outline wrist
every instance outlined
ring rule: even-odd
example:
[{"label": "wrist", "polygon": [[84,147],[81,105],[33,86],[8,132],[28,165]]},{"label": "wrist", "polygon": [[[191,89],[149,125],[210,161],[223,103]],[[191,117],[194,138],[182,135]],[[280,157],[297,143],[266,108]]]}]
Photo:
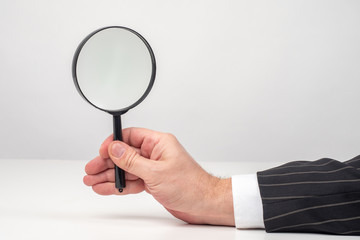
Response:
[{"label": "wrist", "polygon": [[218,225],[235,226],[234,213],[233,203],[232,188],[231,178],[223,179],[211,176],[211,178],[209,186],[208,193],[204,200],[208,204],[205,204],[206,208],[204,212],[204,223],[214,225]]}]

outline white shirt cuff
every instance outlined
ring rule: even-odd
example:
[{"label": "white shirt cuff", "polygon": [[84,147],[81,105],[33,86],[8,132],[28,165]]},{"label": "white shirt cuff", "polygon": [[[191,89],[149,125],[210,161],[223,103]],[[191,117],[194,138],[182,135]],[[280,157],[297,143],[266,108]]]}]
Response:
[{"label": "white shirt cuff", "polygon": [[248,174],[246,175],[238,175],[232,176],[232,188],[233,198],[234,212],[235,222],[236,228],[244,229],[249,228],[264,228],[262,202],[256,174]]}]

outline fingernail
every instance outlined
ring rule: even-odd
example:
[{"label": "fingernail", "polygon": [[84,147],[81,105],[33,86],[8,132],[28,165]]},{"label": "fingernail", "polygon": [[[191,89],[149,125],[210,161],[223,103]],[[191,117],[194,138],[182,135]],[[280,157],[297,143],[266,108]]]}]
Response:
[{"label": "fingernail", "polygon": [[125,148],[119,143],[114,143],[112,146],[112,155],[117,158],[121,158],[121,157],[124,153],[125,152]]}]

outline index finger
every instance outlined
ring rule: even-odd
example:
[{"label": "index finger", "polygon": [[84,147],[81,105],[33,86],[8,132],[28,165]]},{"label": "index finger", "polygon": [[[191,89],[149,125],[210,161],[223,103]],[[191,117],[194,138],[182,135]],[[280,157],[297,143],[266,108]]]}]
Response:
[{"label": "index finger", "polygon": [[[149,157],[151,152],[153,148],[159,140],[162,134],[162,133],[147,129],[143,128],[127,128],[122,130],[123,142],[133,147],[138,150],[140,149],[140,154],[145,157]],[[107,138],[105,139],[100,148],[99,153],[102,158],[109,158],[108,148],[110,144],[113,140],[113,133]],[[145,145],[146,147],[142,146]]]},{"label": "index finger", "polygon": [[145,141],[147,141],[151,140],[155,142],[159,140],[162,133],[154,131],[149,129],[141,128],[136,128],[132,127],[134,128],[129,128],[123,129],[123,142],[127,143],[129,145],[137,148],[141,148]]},{"label": "index finger", "polygon": [[164,133],[158,132],[152,130],[141,128],[127,128],[129,129],[124,129],[123,134],[124,142],[129,144],[131,146],[135,147],[140,150],[140,155],[146,158],[150,158],[157,159],[157,155],[153,156],[152,154],[154,150],[164,135]]}]

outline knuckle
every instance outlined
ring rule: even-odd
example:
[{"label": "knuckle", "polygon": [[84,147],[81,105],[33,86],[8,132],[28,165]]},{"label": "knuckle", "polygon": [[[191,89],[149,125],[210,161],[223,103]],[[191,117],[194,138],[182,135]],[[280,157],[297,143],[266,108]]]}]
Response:
[{"label": "knuckle", "polygon": [[138,157],[138,154],[134,151],[129,151],[131,152],[127,154],[126,157],[125,162],[124,160],[125,168],[126,170],[130,170],[134,168],[135,163]]},{"label": "knuckle", "polygon": [[167,139],[173,141],[177,141],[177,139],[175,135],[171,133],[166,133],[164,134]]},{"label": "knuckle", "polygon": [[112,174],[113,176],[114,171],[106,171],[105,175],[106,173],[106,178],[109,182],[112,178]]}]

